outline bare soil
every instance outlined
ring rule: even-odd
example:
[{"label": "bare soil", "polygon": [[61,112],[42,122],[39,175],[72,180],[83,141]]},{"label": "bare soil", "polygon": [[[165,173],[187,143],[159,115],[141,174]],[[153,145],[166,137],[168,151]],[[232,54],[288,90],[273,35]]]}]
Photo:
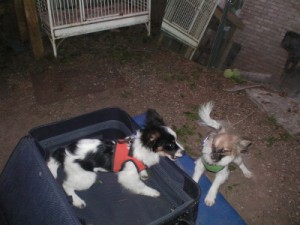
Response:
[{"label": "bare soil", "polygon": [[[253,145],[248,154],[244,156],[245,163],[256,176],[252,179],[248,179],[243,176],[240,170],[232,165],[230,179],[220,188],[222,193],[249,225],[292,225],[300,224],[300,195],[299,136],[291,136],[281,127],[277,125],[275,120],[262,111],[248,97],[245,91],[231,92],[223,90],[234,87],[236,83],[223,77],[219,71],[209,70],[176,54],[157,46],[157,37],[148,38],[143,27],[129,28],[70,38],[62,43],[58,51],[58,58],[54,60],[48,40],[45,38],[46,57],[36,61],[29,50],[17,54],[8,49],[1,52],[0,125],[0,169],[2,170],[8,158],[20,138],[28,133],[31,128],[48,123],[79,115],[106,107],[116,106],[122,108],[132,116],[145,112],[147,108],[154,108],[160,113],[167,123],[177,131],[179,139],[193,159],[200,155],[200,142],[208,131],[198,125],[197,112],[199,105],[208,101],[214,101],[216,106],[212,117],[230,121],[238,133],[252,140]],[[207,174],[212,179],[212,174]]]}]

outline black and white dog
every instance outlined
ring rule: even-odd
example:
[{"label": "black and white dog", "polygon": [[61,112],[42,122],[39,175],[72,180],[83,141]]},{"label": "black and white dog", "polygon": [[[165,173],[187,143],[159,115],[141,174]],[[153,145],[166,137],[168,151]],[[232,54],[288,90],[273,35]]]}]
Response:
[{"label": "black and white dog", "polygon": [[116,141],[95,139],[82,139],[70,144],[66,147],[55,150],[50,157],[47,163],[50,170],[54,177],[57,178],[57,169],[61,164],[66,175],[63,186],[66,193],[72,197],[74,207],[83,208],[87,205],[75,192],[88,189],[95,183],[98,171],[105,172],[112,171],[117,173],[118,177],[118,182],[124,187],[133,193],[153,197],[157,197],[161,194],[156,190],[148,186],[142,181],[148,178],[147,168],[159,163],[160,156],[165,156],[175,161],[177,157],[181,157],[183,153],[183,148],[177,141],[176,133],[170,128],[166,126],[163,120],[155,110],[149,109],[147,112],[145,128],[137,131],[136,135],[132,137],[128,137],[123,140]]}]

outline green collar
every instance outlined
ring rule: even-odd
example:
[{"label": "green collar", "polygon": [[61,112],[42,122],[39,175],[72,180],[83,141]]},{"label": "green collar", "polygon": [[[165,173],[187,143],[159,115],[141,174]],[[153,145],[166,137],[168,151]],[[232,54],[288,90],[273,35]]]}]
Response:
[{"label": "green collar", "polygon": [[224,166],[209,164],[202,158],[202,161],[207,171],[208,170],[210,172],[216,173],[220,171],[226,167]]}]

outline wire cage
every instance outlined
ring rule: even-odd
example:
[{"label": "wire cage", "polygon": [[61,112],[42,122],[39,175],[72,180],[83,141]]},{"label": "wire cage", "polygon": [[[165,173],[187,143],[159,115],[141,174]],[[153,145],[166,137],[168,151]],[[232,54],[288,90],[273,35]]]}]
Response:
[{"label": "wire cage", "polygon": [[220,0],[168,0],[165,14],[163,20],[161,29],[165,32],[187,45],[194,49],[190,57],[192,58],[200,42],[202,37],[213,14]]},{"label": "wire cage", "polygon": [[54,56],[57,57],[57,49],[60,42],[56,45],[56,40],[78,35],[95,32],[112,29],[145,23],[149,37],[151,30],[150,26],[151,4],[151,0],[37,0],[37,6],[42,28],[43,31],[47,33],[51,42],[53,48]]}]

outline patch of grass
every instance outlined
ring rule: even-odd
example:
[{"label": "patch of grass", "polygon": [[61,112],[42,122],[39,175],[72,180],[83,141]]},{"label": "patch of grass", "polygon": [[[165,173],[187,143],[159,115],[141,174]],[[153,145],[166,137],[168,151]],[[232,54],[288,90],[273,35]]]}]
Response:
[{"label": "patch of grass", "polygon": [[191,76],[195,79],[199,79],[201,75],[202,69],[202,68],[197,67],[191,74]]},{"label": "patch of grass", "polygon": [[188,155],[192,155],[193,153],[193,151],[186,145],[182,146],[184,147],[184,149]]},{"label": "patch of grass", "polygon": [[266,139],[266,143],[267,147],[272,147],[278,140],[278,139],[274,137],[270,137]]},{"label": "patch of grass", "polygon": [[121,97],[125,99],[127,99],[133,96],[132,92],[127,90],[125,90],[121,92]]},{"label": "patch of grass", "polygon": [[71,64],[72,62],[72,58],[73,58],[72,54],[71,54],[66,50],[64,48],[60,48],[58,51],[58,56],[57,60],[58,58],[60,62],[64,64]]},{"label": "patch of grass", "polygon": [[168,72],[170,73],[166,73],[162,75],[161,74],[161,78],[162,80],[167,82],[172,81],[184,81],[188,79],[188,78],[185,74],[177,73],[172,73]]},{"label": "patch of grass", "polygon": [[236,170],[236,166],[232,164],[229,164],[228,168],[230,172],[231,171],[235,171]]},{"label": "patch of grass", "polygon": [[185,137],[191,135],[195,134],[194,133],[194,131],[189,125],[185,124],[183,126],[176,128],[178,127],[174,127],[175,132],[177,133],[178,137]]},{"label": "patch of grass", "polygon": [[176,133],[178,137],[178,138],[182,144],[186,144],[187,142],[188,137],[194,135],[194,130],[189,125],[185,124],[183,126],[179,127],[174,126],[172,127],[173,129]]},{"label": "patch of grass", "polygon": [[197,112],[193,112],[187,111],[182,113],[184,114],[184,115],[186,119],[193,121],[194,121],[198,120],[198,116]]},{"label": "patch of grass", "polygon": [[271,125],[277,125],[277,122],[275,117],[273,116],[275,115],[272,115],[267,118],[267,123]]},{"label": "patch of grass", "polygon": [[132,51],[126,48],[114,48],[112,52],[112,56],[119,61],[123,63],[129,62],[132,61],[144,62],[148,57],[148,55],[141,51],[136,51],[132,50]]},{"label": "patch of grass", "polygon": [[134,58],[134,55],[131,53],[126,49],[122,49],[118,48],[119,49],[114,49],[112,53],[112,56],[116,59],[122,62],[127,62]]},{"label": "patch of grass", "polygon": [[234,188],[239,186],[241,184],[231,184],[233,185],[228,185],[227,188],[229,191],[232,191]]},{"label": "patch of grass", "polygon": [[197,85],[193,80],[188,80],[187,83],[191,90],[192,88],[192,90],[196,89]]},{"label": "patch of grass", "polygon": [[286,132],[282,134],[280,134],[280,139],[287,142],[288,141],[290,141],[294,139],[294,136],[293,136],[287,132]]}]

